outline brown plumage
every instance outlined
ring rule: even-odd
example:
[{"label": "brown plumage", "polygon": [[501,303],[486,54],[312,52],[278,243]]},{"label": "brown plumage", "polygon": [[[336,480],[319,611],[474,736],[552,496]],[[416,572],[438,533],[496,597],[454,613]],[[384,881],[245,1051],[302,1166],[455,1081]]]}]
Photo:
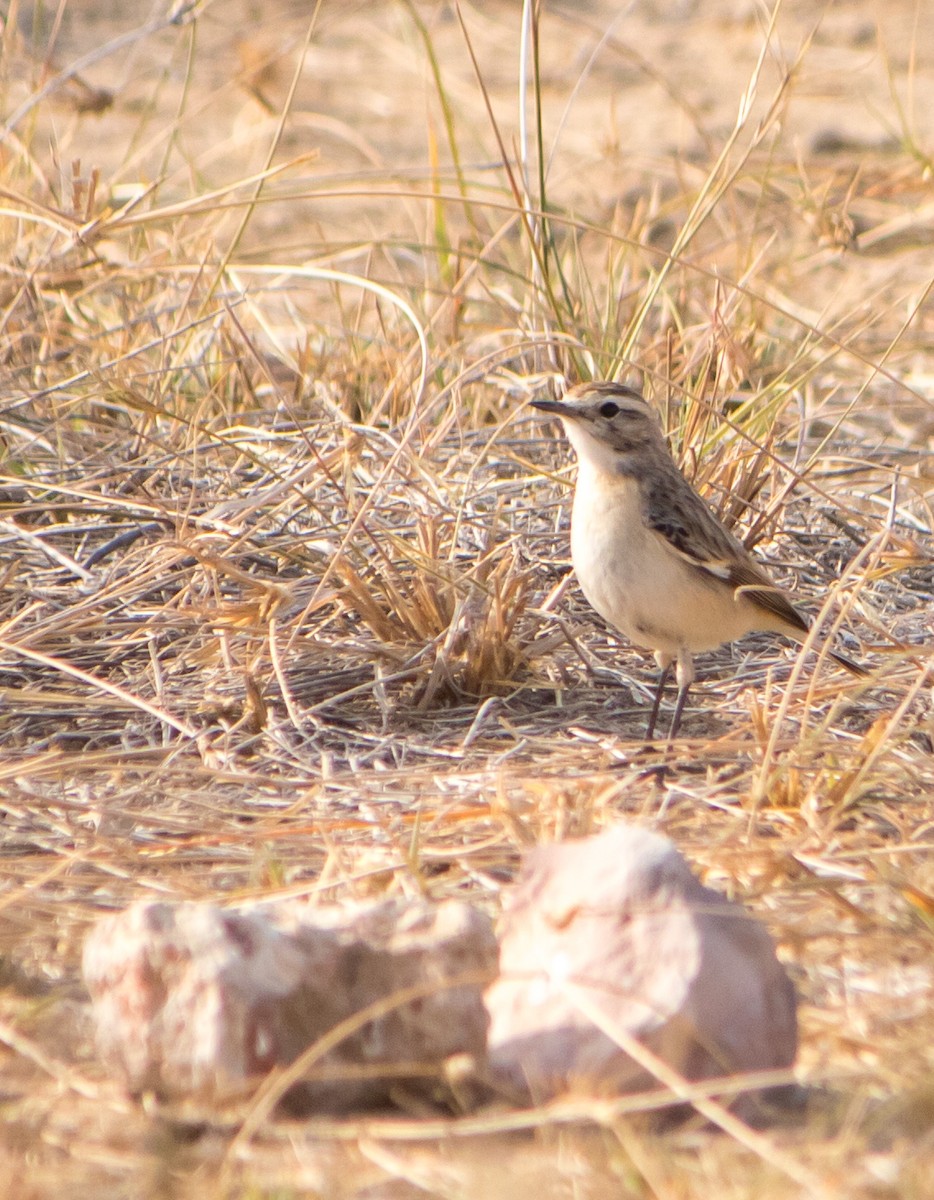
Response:
[{"label": "brown plumage", "polygon": [[[690,486],[674,462],[655,414],[638,392],[616,383],[587,383],[570,389],[561,401],[535,400],[532,406],[560,417],[579,460],[572,519],[572,559],[583,591],[597,612],[635,643],[653,650],[662,673],[648,732],[652,736],[663,689],[672,664],[676,665],[679,692],[670,737],[676,734],[687,691],[694,678],[693,653],[714,648],[754,630],[780,632],[800,642],[809,633],[809,622]],[[856,675],[866,671],[844,656],[829,650],[834,660]]]}]

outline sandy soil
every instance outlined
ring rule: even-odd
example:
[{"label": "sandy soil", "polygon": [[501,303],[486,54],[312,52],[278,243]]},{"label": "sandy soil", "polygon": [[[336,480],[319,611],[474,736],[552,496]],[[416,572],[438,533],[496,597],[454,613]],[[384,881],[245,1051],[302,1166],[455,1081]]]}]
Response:
[{"label": "sandy soil", "polygon": [[[755,140],[758,119],[778,109],[736,192],[749,206],[711,219],[704,266],[738,280],[750,264],[736,259],[735,227],[725,230],[727,249],[716,251],[716,222],[745,222],[787,258],[792,314],[800,323],[830,329],[861,314],[864,352],[883,353],[906,311],[921,305],[889,366],[925,397],[931,381],[921,355],[934,322],[925,290],[931,277],[934,206],[917,164],[934,144],[934,9],[905,0],[859,0],[818,11],[804,0],[781,4],[767,52],[762,54],[766,16],[752,0],[711,0],[707,3],[546,5],[540,28],[548,199],[578,221],[599,223],[647,209],[658,218],[653,236],[663,250],[674,235],[665,198],[701,182],[736,122],[762,53],[761,68],[740,146]],[[230,182],[264,166],[291,82],[296,93],[273,160],[315,156],[288,175],[294,200],[259,206],[244,232],[239,251],[272,262],[308,260],[378,274],[370,243],[397,244],[391,269],[418,277],[419,263],[405,248],[433,236],[416,195],[433,177],[454,192],[452,156],[425,45],[433,47],[453,116],[461,165],[476,189],[501,187],[500,159],[461,25],[450,3],[323,3],[306,42],[310,12],[305,4],[213,0],[192,24],[164,29],[109,52],[107,47],[151,19],[151,6],[127,1],[116,16],[94,0],[70,0],[57,30],[49,17],[36,32],[22,16],[22,35],[7,70],[11,105],[48,77],[43,63],[60,70],[90,55],[79,75],[53,87],[54,104],[41,106],[35,164],[68,194],[75,161],[82,176],[98,167],[102,191],[115,203],[159,177],[162,203]],[[519,5],[512,3],[462,5],[465,28],[507,149],[518,153],[521,133],[518,109]],[[927,445],[932,431],[925,401],[901,392],[902,432],[883,417],[884,433],[899,442],[908,428]],[[102,88],[114,102],[100,114],[87,112]],[[862,363],[856,362],[853,385],[866,381]],[[178,133],[167,147],[164,133],[175,121]]]},{"label": "sandy soil", "polygon": [[[450,162],[422,40],[405,3],[323,3],[305,49],[308,5],[218,0],[205,5],[195,25],[165,30],[107,54],[107,45],[149,21],[153,5],[127,0],[115,15],[95,0],[69,0],[60,29],[25,30],[11,95],[25,94],[19,83],[43,78],[42,62],[62,69],[87,54],[96,58],[80,74],[85,84],[113,92],[114,105],[96,117],[74,111],[88,102],[84,89],[73,82],[61,87],[54,136],[70,157],[54,165],[69,173],[73,157],[100,168],[105,185],[150,180],[165,169],[159,133],[183,112],[182,135],[168,158],[187,190],[191,171],[215,186],[263,162],[278,112],[296,71],[297,88],[280,155],[319,152],[306,178],[325,192],[370,166],[377,177],[423,178],[430,158],[426,129],[438,137],[441,166]],[[545,5],[541,39],[545,141],[551,198],[585,216],[598,216],[627,196],[669,178],[674,162],[685,173],[728,137],[761,53],[766,17],[754,0],[709,0],[705,3]],[[800,187],[830,163],[842,174],[884,176],[909,135],[922,151],[934,141],[934,11],[906,0],[857,0],[822,11],[804,0],[786,0],[779,10],[752,111],[764,114],[783,75],[804,55],[768,143],[770,154],[798,165]],[[462,161],[472,175],[497,157],[463,31],[450,3],[414,5],[437,55],[456,120]],[[518,147],[517,77],[519,5],[497,2],[462,6],[466,29],[507,146]],[[277,212],[252,231],[270,257],[353,232],[387,235],[398,216],[376,200],[352,207],[325,198],[287,213]],[[904,128],[898,128],[894,95],[904,112]],[[54,151],[40,165],[52,171]],[[868,206],[860,221],[873,222]]]}]

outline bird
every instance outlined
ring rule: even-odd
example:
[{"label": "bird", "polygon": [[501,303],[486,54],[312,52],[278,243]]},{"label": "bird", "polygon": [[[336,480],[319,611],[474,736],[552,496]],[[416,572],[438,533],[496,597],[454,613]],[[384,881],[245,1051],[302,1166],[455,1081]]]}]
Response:
[{"label": "bird", "polygon": [[[653,651],[660,674],[645,738],[653,740],[663,694],[674,665],[678,690],[668,741],[678,734],[688,690],[695,678],[693,656],[755,631],[779,632],[801,643],[810,631],[809,621],[700,497],[675,464],[657,415],[640,392],[622,383],[596,381],[571,386],[560,400],[541,398],[530,401],[536,410],[559,417],[579,463],[570,522],[572,561],[581,588],[591,607],[635,645]],[[853,674],[865,676],[866,669],[831,649],[830,657]]]}]

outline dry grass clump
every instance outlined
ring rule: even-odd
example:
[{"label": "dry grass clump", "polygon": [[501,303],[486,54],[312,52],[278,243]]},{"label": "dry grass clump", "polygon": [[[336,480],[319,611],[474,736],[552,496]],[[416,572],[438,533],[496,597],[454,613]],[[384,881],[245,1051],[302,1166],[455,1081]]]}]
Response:
[{"label": "dry grass clump", "polygon": [[[11,5],[2,25],[0,180],[0,915],[0,1187],[7,1196],[505,1195],[537,1195],[925,1197],[934,1160],[930,1099],[932,871],[931,569],[929,155],[934,132],[903,98],[932,81],[906,8],[778,6],[766,27],[719,6],[670,20],[659,10],[416,3],[262,9],[227,0],[158,15],[69,0],[48,12]],[[282,895],[339,898],[390,888],[493,905],[524,844],[588,831],[623,815],[660,824],[713,884],[745,898],[771,925],[799,976],[809,1109],[778,1130],[717,1135],[699,1125],[654,1135],[633,1116],[640,1100],[604,1106],[584,1098],[524,1113],[303,1123],[150,1107],[119,1096],[96,1066],[77,968],[82,937],[98,913],[143,895],[266,902]],[[664,416],[678,460],[721,515],[818,618],[809,655],[755,637],[708,657],[677,745],[641,746],[652,665],[600,625],[568,576],[566,447],[522,403],[558,378],[622,374],[643,385]],[[865,684],[841,678],[822,654],[827,636],[872,667]],[[867,137],[864,95],[885,124]]]}]

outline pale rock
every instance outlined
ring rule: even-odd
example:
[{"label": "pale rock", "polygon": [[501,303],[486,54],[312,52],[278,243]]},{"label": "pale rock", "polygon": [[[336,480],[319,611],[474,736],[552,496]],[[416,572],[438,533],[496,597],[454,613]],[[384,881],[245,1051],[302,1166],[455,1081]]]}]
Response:
[{"label": "pale rock", "polygon": [[699,883],[670,841],[639,827],[620,824],[598,836],[539,847],[528,855],[501,922],[500,975],[487,991],[490,1066],[494,1078],[514,1099],[540,1101],[568,1091],[613,1095],[661,1086],[622,1048],[633,1038],[689,1081],[742,1072],[788,1068],[794,1063],[797,1041],[795,993],[764,926],[743,908]]},{"label": "pale rock", "polygon": [[[101,920],[86,940],[82,970],[92,999],[100,1051],[133,1091],[217,1101],[247,1090],[274,1065],[291,1063],[309,1046],[368,1006],[416,985],[426,993],[373,1019],[331,1048],[288,1097],[294,1111],[331,1111],[383,1103],[395,1088],[433,1099],[444,1087],[444,1063],[455,1055],[483,1056],[487,1021],[481,992],[496,970],[496,944],[490,919],[465,904],[393,900],[331,908],[291,904],[236,911],[201,903],[140,903]],[[471,978],[455,988],[444,983],[464,976]]]}]

